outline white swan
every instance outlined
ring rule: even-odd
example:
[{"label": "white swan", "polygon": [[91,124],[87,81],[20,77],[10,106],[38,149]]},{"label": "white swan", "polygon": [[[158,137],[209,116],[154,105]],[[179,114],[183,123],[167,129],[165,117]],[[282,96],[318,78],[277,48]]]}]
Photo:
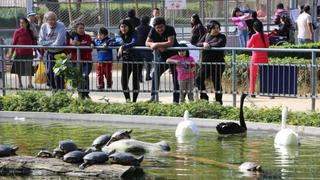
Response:
[{"label": "white swan", "polygon": [[281,130],[277,133],[275,137],[274,142],[275,145],[286,146],[293,146],[298,145],[300,144],[298,134],[292,130],[286,127],[286,121],[288,112],[288,108],[286,107],[284,107],[282,111],[282,117]]},{"label": "white swan", "polygon": [[184,113],[184,120],[178,123],[175,133],[175,136],[178,138],[190,136],[194,136],[199,134],[198,128],[197,126],[194,122],[189,120],[189,113],[187,109]]}]

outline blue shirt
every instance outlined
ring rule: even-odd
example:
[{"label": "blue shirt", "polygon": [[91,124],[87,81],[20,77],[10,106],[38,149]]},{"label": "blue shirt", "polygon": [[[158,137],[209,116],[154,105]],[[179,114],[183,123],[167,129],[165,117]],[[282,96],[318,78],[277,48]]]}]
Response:
[{"label": "blue shirt", "polygon": [[[98,62],[108,61],[112,61],[113,56],[112,53],[112,49],[97,49],[97,56]],[[95,46],[106,46],[104,45],[108,46],[112,44],[113,39],[109,39],[108,37],[105,38],[101,40],[99,39],[95,39],[93,42]]]}]

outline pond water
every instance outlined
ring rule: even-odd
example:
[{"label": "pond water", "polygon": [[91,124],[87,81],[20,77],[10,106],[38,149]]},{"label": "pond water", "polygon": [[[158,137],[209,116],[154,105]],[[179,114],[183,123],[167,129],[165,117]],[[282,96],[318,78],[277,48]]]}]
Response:
[{"label": "pond water", "polygon": [[[133,131],[132,138],[149,142],[157,142],[161,140],[165,140],[169,142],[172,150],[169,154],[156,155],[146,155],[144,160],[141,165],[146,175],[141,179],[217,179],[221,180],[242,179],[320,179],[320,153],[318,152],[320,147],[320,140],[316,137],[301,137],[301,146],[297,148],[283,149],[275,148],[273,144],[274,133],[258,131],[249,131],[246,136],[241,136],[219,137],[215,130],[203,129],[198,138],[184,143],[178,143],[174,135],[174,127],[166,127],[132,126]],[[110,125],[101,123],[59,122],[54,121],[46,122],[40,121],[10,122],[1,120],[0,123],[0,144],[9,144],[19,146],[18,155],[35,155],[39,150],[44,148],[51,149],[55,148],[60,140],[71,139],[78,144],[79,147],[89,147],[94,139],[98,136],[105,133],[111,133],[117,130],[130,128],[128,126],[120,125]],[[228,168],[224,166],[230,164],[237,165],[247,161],[257,162],[261,164],[265,172],[261,174],[240,173],[237,168]],[[33,179],[36,177],[24,177],[24,179]]]}]

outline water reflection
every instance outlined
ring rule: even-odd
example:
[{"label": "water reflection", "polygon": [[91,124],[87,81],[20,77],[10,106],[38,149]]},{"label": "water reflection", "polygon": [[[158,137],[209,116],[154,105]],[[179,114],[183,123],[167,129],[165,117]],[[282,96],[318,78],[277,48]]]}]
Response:
[{"label": "water reflection", "polygon": [[297,163],[296,160],[296,159],[299,155],[299,151],[298,153],[299,148],[296,146],[280,146],[275,144],[274,147],[275,147],[276,157],[275,161],[276,165],[280,167],[281,177],[285,178],[286,177],[293,173],[295,171],[291,168]]},{"label": "water reflection", "polygon": [[176,151],[177,154],[179,155],[190,154],[195,155],[197,151],[197,149],[198,137],[184,137],[183,140],[179,138],[177,138]]}]

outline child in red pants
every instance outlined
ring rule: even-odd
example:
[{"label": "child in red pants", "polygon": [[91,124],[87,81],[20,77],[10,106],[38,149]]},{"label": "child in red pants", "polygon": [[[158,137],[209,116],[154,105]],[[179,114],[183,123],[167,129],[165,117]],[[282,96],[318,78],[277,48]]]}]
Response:
[{"label": "child in red pants", "polygon": [[[107,80],[107,88],[112,88],[112,57],[113,57],[112,53],[112,49],[98,49],[97,52],[97,57],[98,61],[97,72],[98,84],[97,88],[100,89],[104,89],[105,87],[104,78],[108,79]],[[112,44],[113,39],[108,38],[108,31],[105,27],[101,27],[98,32],[98,38],[93,41],[91,45],[94,46],[101,46],[106,47]]]},{"label": "child in red pants", "polygon": [[[252,51],[252,55],[250,69],[250,93],[252,97],[255,97],[255,86],[258,69],[258,64],[263,63],[268,63],[268,56],[267,52],[263,51]],[[269,46],[269,42],[268,37],[263,31],[263,24],[259,21],[255,21],[253,24],[253,28],[256,33],[253,35],[247,43],[247,47],[252,48],[268,48]]]}]

